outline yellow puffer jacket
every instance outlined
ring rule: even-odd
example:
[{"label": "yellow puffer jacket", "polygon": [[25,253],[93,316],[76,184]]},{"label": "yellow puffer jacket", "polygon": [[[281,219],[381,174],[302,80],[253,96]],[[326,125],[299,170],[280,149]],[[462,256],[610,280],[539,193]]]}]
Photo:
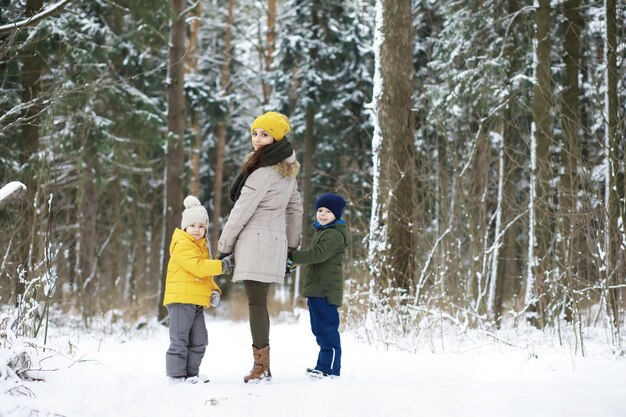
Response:
[{"label": "yellow puffer jacket", "polygon": [[206,308],[210,307],[210,298],[212,290],[222,291],[214,281],[213,276],[223,273],[221,260],[211,260],[205,238],[196,241],[191,235],[177,228],[173,234],[169,250],[170,256],[167,271],[165,293],[163,304],[181,303],[199,305]]}]

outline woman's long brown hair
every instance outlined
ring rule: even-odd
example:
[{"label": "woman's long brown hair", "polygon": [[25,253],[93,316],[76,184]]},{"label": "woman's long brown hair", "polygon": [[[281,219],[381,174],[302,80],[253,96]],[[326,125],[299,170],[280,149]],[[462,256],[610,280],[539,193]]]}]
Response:
[{"label": "woman's long brown hair", "polygon": [[[263,153],[262,151],[263,147],[260,147],[257,151],[253,151],[249,158],[246,159],[242,167],[242,172],[247,175],[254,171],[260,164]],[[276,141],[272,142],[276,144]]]}]

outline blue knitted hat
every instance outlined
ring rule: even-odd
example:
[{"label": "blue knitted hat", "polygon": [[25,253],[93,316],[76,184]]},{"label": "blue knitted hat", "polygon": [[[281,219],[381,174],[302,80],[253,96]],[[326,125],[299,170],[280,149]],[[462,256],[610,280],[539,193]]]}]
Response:
[{"label": "blue knitted hat", "polygon": [[321,207],[324,207],[331,211],[337,220],[341,218],[343,209],[346,207],[346,202],[342,196],[336,194],[330,193],[325,193],[320,196],[317,200],[315,204],[315,210],[317,210]]}]

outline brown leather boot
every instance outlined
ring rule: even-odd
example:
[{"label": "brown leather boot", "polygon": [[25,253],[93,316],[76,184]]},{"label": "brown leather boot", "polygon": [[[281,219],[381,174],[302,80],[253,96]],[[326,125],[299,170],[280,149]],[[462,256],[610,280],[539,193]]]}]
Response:
[{"label": "brown leather boot", "polygon": [[252,347],[253,350],[254,364],[250,374],[244,377],[244,382],[266,380],[270,380],[271,378],[270,366],[269,345],[268,345],[263,348],[258,348]]}]

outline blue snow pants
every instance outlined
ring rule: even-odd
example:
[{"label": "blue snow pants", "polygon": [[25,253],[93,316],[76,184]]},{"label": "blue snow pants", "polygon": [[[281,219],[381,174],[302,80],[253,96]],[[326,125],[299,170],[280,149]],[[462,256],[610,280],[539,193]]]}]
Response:
[{"label": "blue snow pants", "polygon": [[329,303],[325,297],[308,297],[307,302],[310,314],[311,328],[313,333],[320,348],[315,369],[331,375],[340,376],[341,360],[341,349],[339,329],[339,318],[338,307]]}]

